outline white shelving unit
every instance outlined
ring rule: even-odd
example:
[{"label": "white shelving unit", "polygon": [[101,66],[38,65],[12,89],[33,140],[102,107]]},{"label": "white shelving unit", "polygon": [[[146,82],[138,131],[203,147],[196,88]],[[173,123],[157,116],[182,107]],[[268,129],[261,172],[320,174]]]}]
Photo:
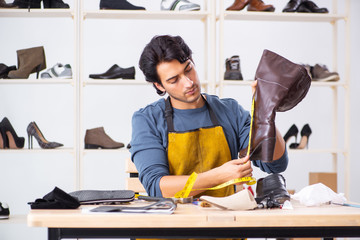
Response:
[{"label": "white shelving unit", "polygon": [[[90,87],[127,87],[152,85],[136,75],[135,80],[127,79],[119,79],[105,80],[91,79],[87,76],[93,72],[86,72],[85,68],[84,54],[87,50],[84,44],[87,32],[92,30],[86,28],[87,24],[92,24],[88,21],[102,21],[104,26],[109,22],[118,22],[120,27],[123,21],[139,21],[139,25],[143,22],[160,21],[182,21],[202,23],[202,29],[203,33],[202,37],[204,40],[203,48],[205,65],[203,73],[204,79],[201,83],[206,92],[215,92],[215,74],[208,69],[215,69],[215,62],[211,60],[215,58],[215,53],[211,50],[215,48],[215,43],[216,39],[215,34],[215,21],[215,1],[211,0],[202,0],[201,11],[185,12],[164,11],[152,10],[139,11],[119,10],[98,10],[86,9],[84,0],[82,0],[79,13],[80,39],[79,55],[80,59],[79,72],[80,85],[78,94],[80,98],[79,124],[78,135],[80,139],[78,162],[77,188],[81,190],[84,186],[84,179],[82,169],[87,160],[85,158],[94,154],[104,154],[109,157],[112,153],[119,159],[126,159],[120,156],[126,155],[129,157],[128,149],[124,148],[112,150],[96,150],[84,149],[85,125],[84,109],[86,104],[85,95],[86,88]],[[160,33],[161,26],[157,26],[152,29],[155,35]],[[131,33],[125,37],[131,44],[132,38]],[[116,33],[112,33],[110,37],[116,37]],[[142,47],[151,39],[146,39]],[[149,103],[144,101],[144,106]]]},{"label": "white shelving unit", "polygon": [[[244,10],[240,11],[225,11],[224,1],[219,1],[219,15],[217,19],[219,23],[219,81],[216,83],[219,88],[219,96],[224,97],[223,91],[225,86],[243,87],[247,86],[249,87],[252,81],[248,81],[224,80],[224,74],[225,70],[223,62],[225,58],[224,56],[225,34],[225,23],[231,21],[246,21],[269,22],[287,22],[310,23],[329,23],[332,27],[332,36],[333,47],[332,51],[333,59],[332,70],[338,71],[338,28],[337,23],[341,21],[345,21],[345,56],[342,62],[345,67],[345,73],[341,78],[339,82],[312,82],[311,87],[324,88],[330,88],[332,92],[333,98],[329,103],[333,105],[332,146],[318,149],[293,150],[289,149],[290,156],[299,153],[316,153],[331,154],[333,160],[332,165],[333,172],[337,172],[338,166],[338,156],[343,154],[345,161],[344,171],[345,195],[349,197],[350,187],[350,163],[349,150],[350,146],[349,142],[350,108],[350,94],[349,90],[350,82],[350,66],[349,62],[350,56],[350,0],[345,1],[345,14],[337,14],[338,4],[338,0],[332,1],[332,12],[328,14],[302,13],[264,12],[249,12]],[[344,130],[344,148],[340,150],[338,142],[339,137],[338,120],[339,117],[338,104],[339,97],[338,92],[338,88],[343,88],[345,92],[344,107],[345,111]],[[268,36],[271,38],[278,38],[282,36]],[[342,0],[340,3],[343,4]]]}]

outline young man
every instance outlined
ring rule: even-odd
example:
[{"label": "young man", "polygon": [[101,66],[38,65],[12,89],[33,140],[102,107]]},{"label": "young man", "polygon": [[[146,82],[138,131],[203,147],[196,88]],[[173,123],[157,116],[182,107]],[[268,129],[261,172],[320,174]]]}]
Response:
[{"label": "young man", "polygon": [[[187,180],[193,171],[199,174],[192,189],[201,189],[213,187],[233,179],[252,176],[252,164],[269,173],[278,173],[283,171],[287,168],[288,159],[284,141],[278,129],[273,162],[249,161],[249,156],[238,159],[239,151],[247,147],[251,118],[249,112],[244,110],[234,99],[220,99],[216,96],[201,93],[201,86],[192,57],[192,52],[180,36],[155,36],[144,49],[139,61],[139,65],[144,74],[147,81],[152,83],[159,95],[169,94],[169,98],[159,100],[134,113],[132,123],[131,157],[139,173],[140,180],[150,196],[172,197],[185,186]],[[226,196],[234,193],[234,186],[229,186],[218,190],[208,191],[197,190],[191,192],[190,196],[202,195],[221,196]],[[257,86],[255,82],[253,89]]]}]

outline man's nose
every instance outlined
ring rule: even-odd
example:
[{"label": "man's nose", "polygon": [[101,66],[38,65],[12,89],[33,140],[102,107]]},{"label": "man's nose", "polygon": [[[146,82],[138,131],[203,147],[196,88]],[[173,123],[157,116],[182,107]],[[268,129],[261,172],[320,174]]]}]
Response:
[{"label": "man's nose", "polygon": [[184,83],[185,86],[190,86],[190,88],[193,84],[193,81],[188,77],[185,75],[183,75],[182,79]]}]

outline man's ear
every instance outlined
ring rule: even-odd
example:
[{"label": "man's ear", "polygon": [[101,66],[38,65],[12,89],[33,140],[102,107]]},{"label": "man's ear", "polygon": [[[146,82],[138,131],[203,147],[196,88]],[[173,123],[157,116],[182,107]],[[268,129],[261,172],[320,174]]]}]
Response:
[{"label": "man's ear", "polygon": [[156,82],[154,82],[154,86],[158,89],[163,92],[167,92],[166,91],[162,85],[163,84],[160,84]]}]

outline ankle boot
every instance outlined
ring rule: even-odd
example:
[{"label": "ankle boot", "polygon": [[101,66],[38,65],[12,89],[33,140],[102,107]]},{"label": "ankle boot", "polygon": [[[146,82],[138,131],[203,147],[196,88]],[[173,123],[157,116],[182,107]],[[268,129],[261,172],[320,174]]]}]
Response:
[{"label": "ankle boot", "polygon": [[265,3],[261,0],[250,0],[250,2],[247,9],[249,11],[262,11],[273,12],[275,11],[275,7],[273,5],[267,4],[263,4]]},{"label": "ankle boot", "polygon": [[233,4],[226,9],[226,10],[239,11],[243,9],[249,4],[250,0],[235,0]]},{"label": "ankle boot", "polygon": [[17,6],[19,8],[41,8],[41,5],[40,7],[41,0],[14,0],[13,5]]},{"label": "ankle boot", "polygon": [[69,8],[69,6],[66,2],[65,4],[62,0],[43,0],[44,9],[45,8],[61,8],[65,9]]},{"label": "ankle boot", "polygon": [[[303,66],[293,63],[279,55],[268,50],[264,50],[263,54],[257,69],[255,77],[257,81],[257,86],[253,97],[254,101],[253,122],[251,135],[250,154],[250,160],[261,160],[265,162],[269,162],[273,161],[273,157],[276,138],[275,118],[276,112],[284,112],[289,110],[296,106],[306,95],[310,87],[311,79],[307,71]],[[247,153],[247,149],[242,149],[238,155],[243,158]]]},{"label": "ankle boot", "polygon": [[226,64],[226,70],[224,75],[224,79],[227,80],[243,80],[240,67],[240,61],[239,56],[235,55],[230,58],[226,59],[225,66]]},{"label": "ankle boot", "polygon": [[46,68],[46,65],[44,49],[41,45],[41,47],[37,47],[26,49],[19,50],[17,51],[18,63],[18,70],[12,71],[9,72],[8,77],[14,79],[27,79],[31,73],[37,72],[37,79],[40,71]]},{"label": "ankle boot", "polygon": [[117,142],[110,138],[105,132],[103,127],[97,127],[99,128],[95,128],[86,130],[85,139],[85,149],[96,149],[100,148],[105,149],[116,149],[124,147],[124,144],[120,142]]}]

